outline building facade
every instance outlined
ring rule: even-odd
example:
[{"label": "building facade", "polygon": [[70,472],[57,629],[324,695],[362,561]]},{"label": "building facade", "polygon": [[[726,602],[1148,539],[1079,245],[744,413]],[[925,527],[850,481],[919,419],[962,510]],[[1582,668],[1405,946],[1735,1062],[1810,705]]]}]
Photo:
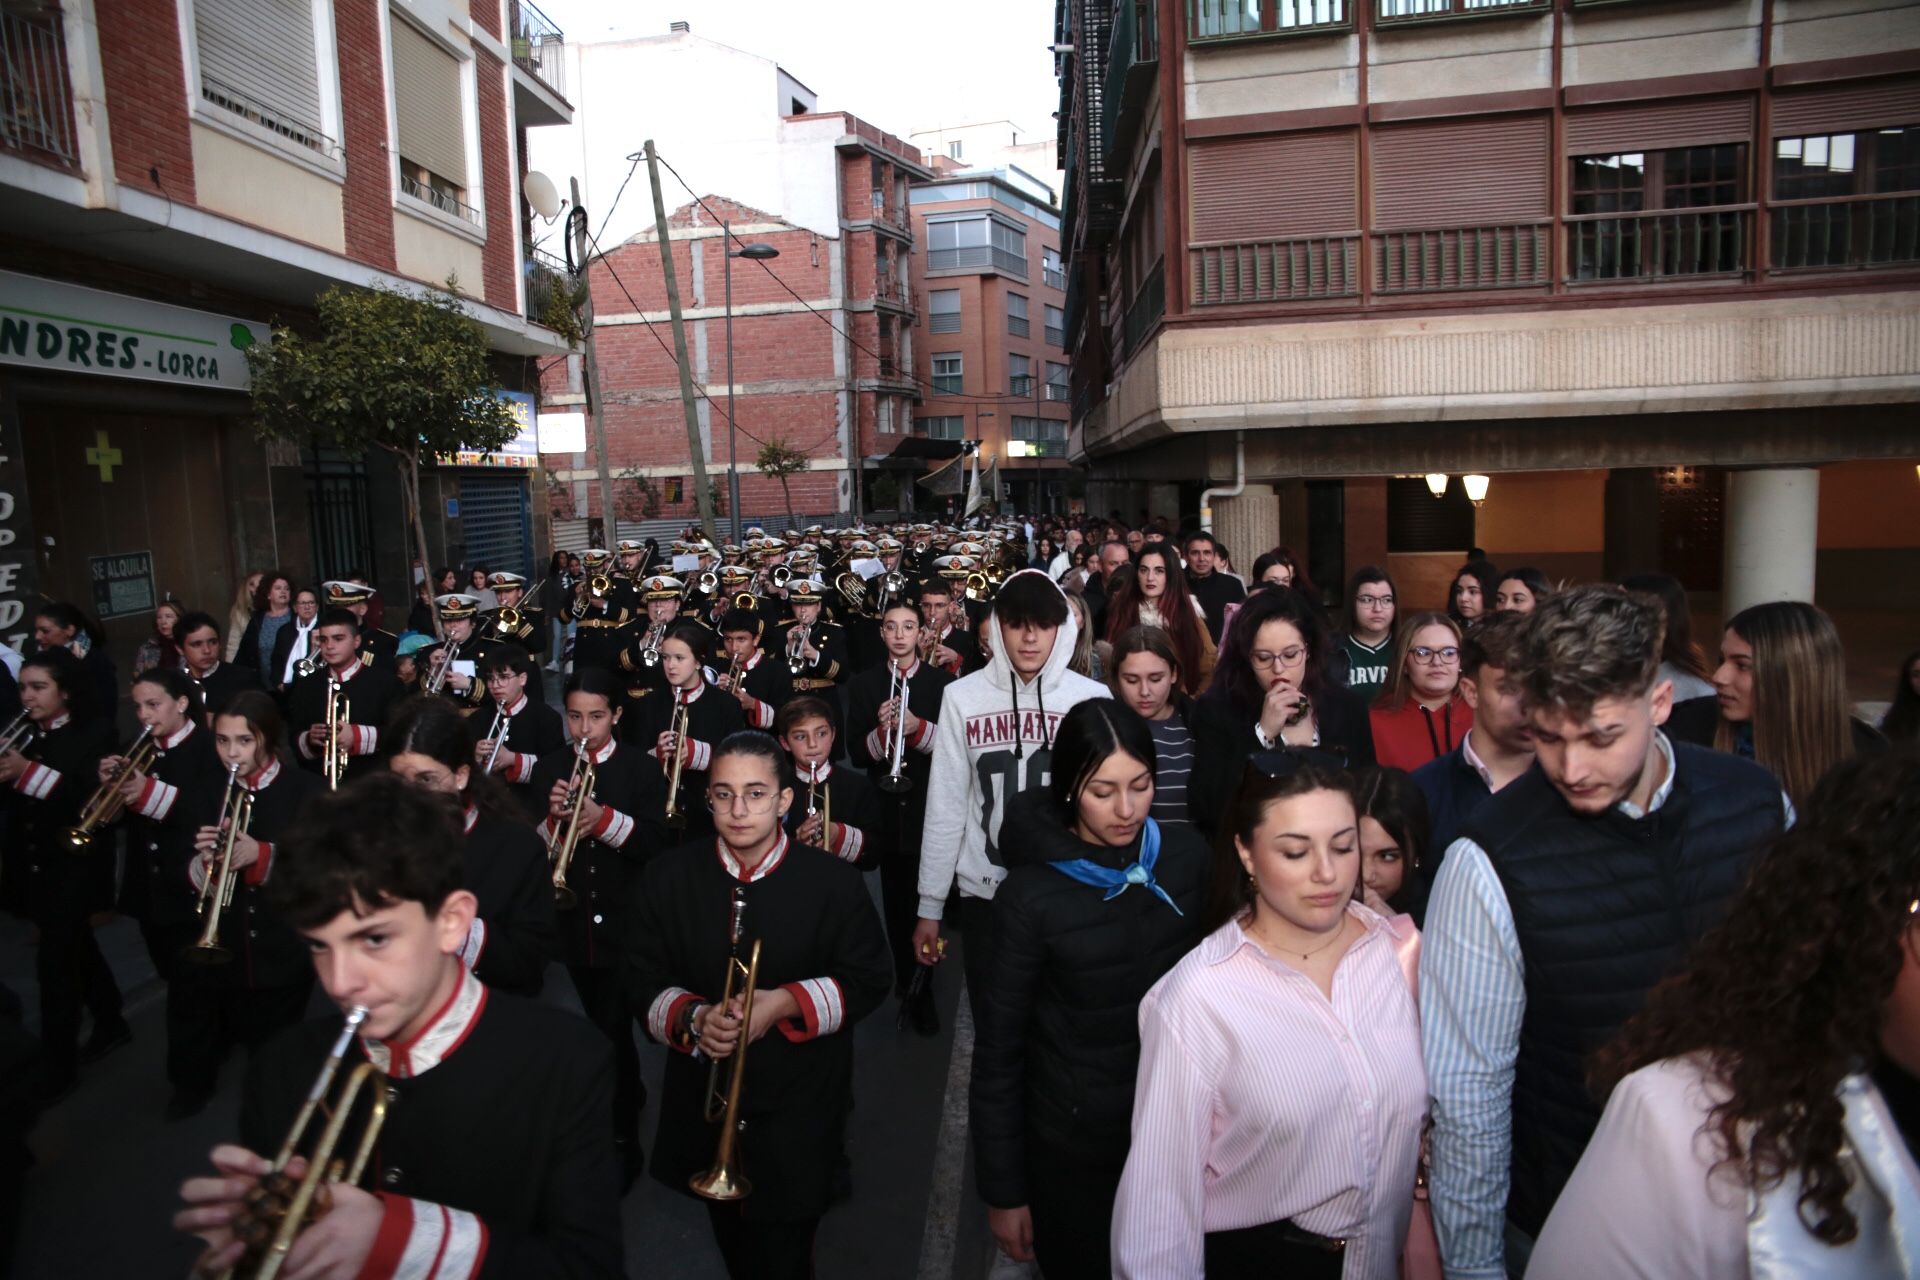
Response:
[{"label": "building facade", "polygon": [[542,489],[531,427],[535,361],[565,352],[567,343],[540,322],[542,269],[529,260],[520,191],[525,130],[570,118],[553,59],[561,34],[521,0],[146,0],[117,4],[71,0],[0,13],[0,183],[9,211],[0,242],[0,641],[18,643],[37,596],[71,600],[101,616],[122,665],[149,630],[153,600],[165,592],[223,618],[238,578],[277,565],[304,580],[364,570],[405,615],[412,544],[392,466],[253,438],[244,347],[269,338],[270,324],[310,325],[316,296],[334,284],[418,289],[454,281],[494,351],[497,374],[529,421],[526,436],[503,454],[436,468],[423,484],[433,555],[530,570],[536,535],[530,493]]},{"label": "building facade", "polygon": [[1057,204],[1059,164],[1057,139],[1052,131],[1034,132],[1013,121],[1004,120],[966,121],[918,129],[908,135],[908,141],[923,152],[930,164],[944,161],[956,167],[973,170],[1018,169],[1047,188],[1046,203]]},{"label": "building facade", "polygon": [[[1467,546],[1587,577],[1665,564],[1730,607],[1780,595],[1851,594],[1893,574],[1899,609],[1920,609],[1912,508],[1920,432],[1920,28],[1911,4],[1848,0],[1060,0],[1058,26],[1074,456],[1091,467],[1090,506],[1179,517],[1207,507],[1245,561],[1275,536],[1310,551],[1317,581],[1363,562],[1394,562],[1432,600]],[[1491,477],[1477,507],[1460,493],[1463,472]],[[1439,500],[1426,493],[1425,472],[1456,476]],[[1212,504],[1202,489],[1243,483],[1235,496]]]}]

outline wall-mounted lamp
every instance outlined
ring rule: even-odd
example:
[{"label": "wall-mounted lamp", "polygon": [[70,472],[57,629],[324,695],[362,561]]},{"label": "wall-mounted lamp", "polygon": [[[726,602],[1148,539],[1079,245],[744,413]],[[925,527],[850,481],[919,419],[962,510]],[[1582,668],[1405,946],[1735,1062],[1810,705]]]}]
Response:
[{"label": "wall-mounted lamp", "polygon": [[1425,480],[1430,492],[1433,497],[1438,498],[1444,494],[1448,481],[1448,477],[1446,473],[1435,472],[1426,474]]},{"label": "wall-mounted lamp", "polygon": [[1468,500],[1477,507],[1484,501],[1487,495],[1490,483],[1489,476],[1478,474],[1469,474],[1462,477],[1463,487]]}]

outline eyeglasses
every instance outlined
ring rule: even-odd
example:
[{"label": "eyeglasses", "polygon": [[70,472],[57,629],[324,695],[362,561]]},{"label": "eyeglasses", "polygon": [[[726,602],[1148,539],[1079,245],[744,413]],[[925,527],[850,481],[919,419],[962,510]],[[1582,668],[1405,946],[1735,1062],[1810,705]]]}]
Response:
[{"label": "eyeglasses", "polygon": [[1355,604],[1360,607],[1367,608],[1378,606],[1389,607],[1394,606],[1395,598],[1391,595],[1369,595],[1364,594],[1355,596]]},{"label": "eyeglasses", "polygon": [[1305,647],[1296,645],[1279,651],[1254,650],[1249,655],[1251,662],[1256,668],[1271,667],[1291,667],[1297,665],[1303,661],[1308,652]]},{"label": "eyeglasses", "polygon": [[743,802],[747,813],[761,816],[770,810],[778,796],[778,791],[761,788],[751,788],[743,792],[735,792],[726,788],[709,788],[708,799],[711,808],[717,812],[728,812],[733,810],[737,801]]},{"label": "eyeglasses", "polygon": [[1459,661],[1460,651],[1457,647],[1449,646],[1437,649],[1426,646],[1417,646],[1409,650],[1410,655],[1417,661],[1427,664],[1453,665]]}]

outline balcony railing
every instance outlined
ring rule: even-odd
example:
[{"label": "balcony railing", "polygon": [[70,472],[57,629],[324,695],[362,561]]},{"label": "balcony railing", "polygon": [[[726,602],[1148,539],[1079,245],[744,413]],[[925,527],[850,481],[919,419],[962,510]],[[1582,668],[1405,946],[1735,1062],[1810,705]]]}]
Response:
[{"label": "balcony railing", "polygon": [[913,311],[913,299],[911,291],[906,283],[897,279],[883,277],[877,281],[875,289],[875,298],[877,302],[900,310]]},{"label": "balcony railing", "polygon": [[339,159],[340,147],[338,141],[321,132],[317,126],[297,119],[285,109],[267,105],[218,79],[202,72],[201,94],[204,100],[227,110],[260,127],[309,149],[329,159]]},{"label": "balcony railing", "polygon": [[1359,235],[1351,234],[1198,246],[1189,249],[1189,271],[1194,305],[1207,305],[1302,300],[1354,296],[1358,294]]},{"label": "balcony railing", "polygon": [[1855,269],[1920,262],[1920,194],[1899,195],[1872,195],[1813,203],[1776,204],[1771,211],[1771,266],[1776,271]]},{"label": "balcony railing", "polygon": [[1030,333],[1030,326],[1028,317],[1009,314],[1006,322],[1007,332],[1010,336],[1027,337]]},{"label": "balcony railing", "polygon": [[526,319],[545,324],[555,294],[559,291],[571,291],[570,279],[563,261],[549,252],[527,245],[524,249],[526,261]]},{"label": "balcony railing", "polygon": [[1193,0],[1189,12],[1189,39],[1195,43],[1341,29],[1351,26],[1350,6],[1345,0],[1250,0]]},{"label": "balcony railing", "polygon": [[1377,0],[1376,16],[1382,23],[1408,22],[1442,18],[1485,16],[1508,11],[1546,10],[1551,7],[1548,0]]},{"label": "balcony railing", "polygon": [[1028,259],[997,247],[976,245],[945,249],[931,249],[927,251],[928,269],[932,271],[964,269],[994,269],[1025,281],[1028,275]]},{"label": "balcony railing", "polygon": [[11,149],[33,153],[73,166],[78,159],[71,104],[71,86],[68,74],[61,14],[57,11],[36,13],[0,12],[0,142]]},{"label": "balcony railing", "polygon": [[1543,223],[1388,232],[1373,236],[1374,291],[1384,294],[1516,288],[1547,285],[1550,277],[1550,226]]},{"label": "balcony railing", "polygon": [[1157,6],[1150,0],[1116,0],[1103,91],[1104,137],[1110,159],[1126,154],[1128,140],[1135,131],[1157,66]]},{"label": "balcony railing", "polygon": [[565,92],[563,67],[564,35],[555,23],[527,0],[510,0],[511,52],[514,63],[559,94]]},{"label": "balcony railing", "polygon": [[1043,267],[1043,283],[1047,287],[1065,291],[1067,283],[1066,276],[1062,269],[1051,267]]},{"label": "balcony railing", "polygon": [[404,193],[441,211],[478,226],[481,220],[478,211],[451,194],[421,183],[408,175],[401,174],[401,188]]},{"label": "balcony railing", "polygon": [[1156,264],[1136,293],[1126,311],[1124,334],[1124,353],[1131,355],[1165,313],[1164,261]]},{"label": "balcony railing", "polygon": [[1577,215],[1567,218],[1569,278],[1576,281],[1613,281],[1740,275],[1748,269],[1753,211],[1748,206],[1737,208],[1686,209],[1625,214]]},{"label": "balcony railing", "polygon": [[1047,325],[1044,331],[1046,341],[1049,346],[1058,349],[1065,349],[1066,332],[1063,326],[1057,326]]}]

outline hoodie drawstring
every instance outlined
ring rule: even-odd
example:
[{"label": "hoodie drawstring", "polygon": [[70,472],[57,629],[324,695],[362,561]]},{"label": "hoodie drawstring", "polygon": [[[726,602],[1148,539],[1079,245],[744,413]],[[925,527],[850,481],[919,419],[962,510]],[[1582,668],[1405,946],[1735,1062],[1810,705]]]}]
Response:
[{"label": "hoodie drawstring", "polygon": [[1050,752],[1051,746],[1050,731],[1044,705],[1044,698],[1043,671],[1041,680],[1036,680],[1036,696],[1038,700],[1040,721],[1042,729],[1045,748]]},{"label": "hoodie drawstring", "polygon": [[1016,748],[1014,754],[1016,760],[1023,759],[1023,739],[1022,724],[1018,706],[1019,676],[1014,671],[1011,683],[1013,718],[1015,722],[1016,734]]}]

